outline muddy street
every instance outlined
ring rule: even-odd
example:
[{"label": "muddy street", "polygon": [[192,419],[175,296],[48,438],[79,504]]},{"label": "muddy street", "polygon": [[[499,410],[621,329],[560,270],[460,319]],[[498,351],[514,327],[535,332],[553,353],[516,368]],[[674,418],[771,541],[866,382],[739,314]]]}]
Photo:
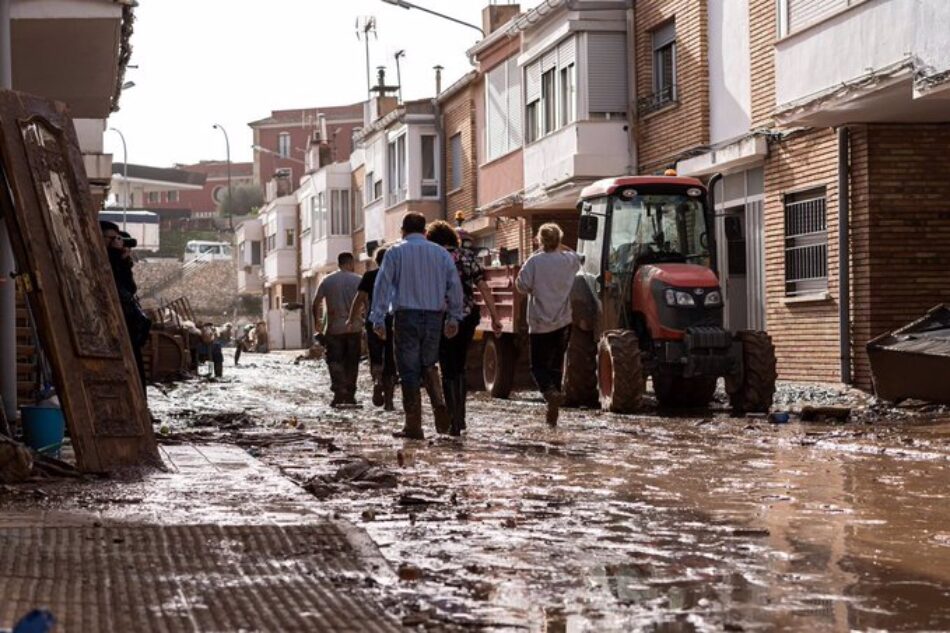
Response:
[{"label": "muddy street", "polygon": [[247,355],[241,367],[226,366],[224,379],[189,381],[150,395],[153,413],[161,420],[164,442],[234,441],[320,498],[326,512],[362,525],[403,580],[386,594],[386,606],[407,625],[541,631],[872,630],[950,630],[950,419],[904,411],[876,422],[770,424],[763,418],[730,418],[724,408],[680,416],[620,416],[591,411],[566,410],[557,429],[545,427],[541,400],[528,391],[504,402],[477,393],[470,403],[468,435],[459,441],[435,435],[427,412],[427,442],[406,442],[389,436],[400,422],[400,413],[384,413],[369,404],[368,377],[361,373],[363,408],[332,410],[324,364],[293,361],[293,354]]}]

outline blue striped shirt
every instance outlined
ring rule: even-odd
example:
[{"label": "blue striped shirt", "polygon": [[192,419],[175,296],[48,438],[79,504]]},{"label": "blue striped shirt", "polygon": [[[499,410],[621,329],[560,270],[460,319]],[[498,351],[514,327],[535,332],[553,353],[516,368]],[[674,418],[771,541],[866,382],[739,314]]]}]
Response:
[{"label": "blue striped shirt", "polygon": [[450,319],[461,321],[463,317],[463,293],[459,274],[452,256],[442,247],[426,240],[424,235],[416,233],[405,236],[404,240],[388,248],[375,282],[370,320],[375,325],[383,324],[386,314],[391,311],[411,310],[442,311],[448,309]]}]

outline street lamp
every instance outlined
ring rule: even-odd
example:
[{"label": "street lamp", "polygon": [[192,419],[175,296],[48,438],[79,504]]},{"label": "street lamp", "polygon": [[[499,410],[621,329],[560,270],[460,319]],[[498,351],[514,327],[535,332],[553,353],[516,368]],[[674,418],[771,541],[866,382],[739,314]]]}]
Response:
[{"label": "street lamp", "polygon": [[123,176],[126,192],[123,207],[123,231],[127,230],[126,226],[127,222],[127,213],[130,200],[130,185],[128,177],[128,172],[127,147],[125,138],[123,134],[118,128],[111,127],[107,130],[117,133],[121,139],[123,150]]},{"label": "street lamp", "polygon": [[447,20],[476,30],[480,33],[484,39],[485,35],[483,29],[475,25],[426,8],[404,0],[381,0],[392,5],[406,9],[416,9]]},{"label": "street lamp", "polygon": [[230,148],[228,135],[224,127],[218,124],[214,124],[213,129],[220,129],[224,135],[226,143],[227,169],[228,203],[228,207],[229,229],[233,231],[233,216],[232,209],[233,205],[232,190],[231,167]]}]

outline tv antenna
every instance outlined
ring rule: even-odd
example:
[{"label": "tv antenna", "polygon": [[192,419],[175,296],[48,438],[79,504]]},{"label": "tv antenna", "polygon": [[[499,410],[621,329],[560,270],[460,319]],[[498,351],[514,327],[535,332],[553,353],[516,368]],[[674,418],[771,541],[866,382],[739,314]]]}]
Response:
[{"label": "tv antenna", "polygon": [[367,91],[369,95],[372,87],[370,65],[370,53],[369,49],[370,35],[371,33],[374,39],[378,39],[376,28],[376,18],[373,16],[362,16],[357,18],[356,23],[356,35],[358,40],[363,40],[365,45],[366,80],[367,84]]}]

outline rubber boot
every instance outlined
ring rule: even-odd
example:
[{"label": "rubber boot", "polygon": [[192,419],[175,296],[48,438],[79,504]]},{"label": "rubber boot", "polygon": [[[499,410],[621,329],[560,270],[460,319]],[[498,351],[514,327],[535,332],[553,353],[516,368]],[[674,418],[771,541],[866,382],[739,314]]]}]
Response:
[{"label": "rubber boot", "polygon": [[346,396],[344,386],[344,371],[342,363],[334,362],[327,363],[331,381],[331,392],[334,394],[330,406],[335,407],[344,404],[346,400]]},{"label": "rubber boot", "polygon": [[383,378],[383,369],[381,365],[373,364],[370,369],[373,382],[373,390],[372,401],[373,405],[378,407],[383,406],[385,402]]},{"label": "rubber boot", "polygon": [[433,366],[425,369],[424,380],[425,387],[428,394],[433,411],[437,433],[444,434],[449,432],[451,425],[451,417],[447,408],[442,388],[442,383],[440,373],[438,366]]},{"label": "rubber boot", "polygon": [[456,377],[458,398],[456,405],[456,412],[455,417],[458,421],[459,430],[463,431],[467,429],[466,418],[466,409],[467,391],[466,378],[464,373]]},{"label": "rubber boot", "polygon": [[446,406],[450,419],[450,425],[449,434],[453,436],[459,436],[461,433],[461,429],[457,415],[458,413],[458,402],[457,381],[452,379],[442,378],[442,385]]},{"label": "rubber boot", "polygon": [[563,394],[558,390],[551,388],[543,393],[544,400],[547,404],[546,413],[546,421],[549,426],[556,426],[558,421],[560,406],[563,404],[564,398]]},{"label": "rubber boot", "polygon": [[384,411],[395,411],[394,401],[393,400],[396,380],[394,376],[383,376],[384,400]]},{"label": "rubber boot", "polygon": [[408,439],[423,440],[425,439],[422,423],[421,392],[419,388],[411,389],[403,385],[402,390],[403,400],[403,404],[405,415],[405,423],[404,428],[400,431],[393,433],[393,437],[399,437]]}]

